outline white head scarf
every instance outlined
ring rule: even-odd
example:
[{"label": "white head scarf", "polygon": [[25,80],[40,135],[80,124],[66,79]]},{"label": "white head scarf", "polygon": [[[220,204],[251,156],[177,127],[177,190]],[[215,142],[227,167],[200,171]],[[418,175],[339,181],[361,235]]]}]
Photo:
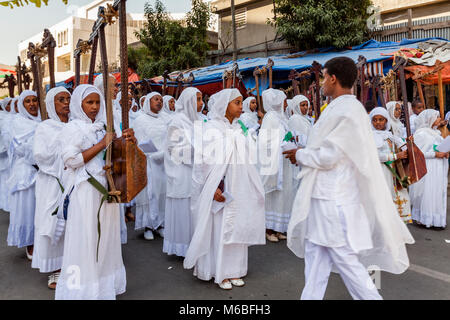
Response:
[{"label": "white head scarf", "polygon": [[243,112],[246,113],[256,113],[256,110],[254,111],[251,110],[250,107],[251,102],[257,98],[253,97],[247,97],[243,102]]},{"label": "white head scarf", "polygon": [[9,102],[13,100],[12,98],[8,97],[4,99],[3,99],[0,104],[1,104],[1,106],[3,110],[3,111],[7,112],[9,112],[5,110],[7,109],[5,109]]},{"label": "white head scarf", "polygon": [[404,128],[404,126],[400,119],[395,117],[395,111],[396,105],[401,103],[395,101],[391,101],[386,104],[386,108],[388,112],[389,117],[389,121],[394,135],[399,136],[397,137],[402,137]]},{"label": "white head scarf", "polygon": [[139,99],[139,105],[141,109],[143,109],[144,103],[144,101],[146,97],[145,95],[143,96]]},{"label": "white head scarf", "polygon": [[184,89],[176,102],[175,108],[177,113],[182,113],[193,123],[201,120],[200,115],[197,111],[197,93],[201,93],[198,89],[194,87],[189,87]]},{"label": "white head scarf", "polygon": [[[386,139],[390,139],[391,141],[395,140],[393,138],[392,132],[391,134],[390,130],[391,127],[389,119],[389,115],[386,109],[382,107],[376,107],[371,111],[369,115],[373,132],[374,132],[375,141],[377,148],[380,148]],[[373,117],[377,115],[381,115],[382,116],[387,120],[386,125],[384,130],[378,130],[373,126],[372,121]]]},{"label": "white head scarf", "polygon": [[415,120],[416,132],[420,129],[431,129],[434,131],[440,131],[432,127],[434,123],[440,115],[440,113],[436,110],[430,109],[426,109],[419,114]]},{"label": "white head scarf", "polygon": [[[97,76],[94,81],[94,85],[100,92],[104,97],[105,99],[104,87],[103,74],[101,74]],[[115,79],[115,77],[111,74],[109,74],[110,77]]]},{"label": "white head scarf", "polygon": [[10,112],[11,114],[15,114],[17,113],[15,109],[15,102],[18,101],[18,97],[16,97],[12,99],[11,102]]},{"label": "white head scarf", "polygon": [[92,120],[87,116],[82,107],[82,103],[85,98],[90,94],[95,93],[100,96],[100,109],[95,119],[94,124],[98,125],[98,129],[102,128],[107,123],[106,118],[106,112],[105,101],[102,94],[96,87],[91,85],[84,84],[76,87],[72,95],[70,104],[71,116],[71,120],[79,120],[87,124],[92,124]]},{"label": "white head scarf", "polygon": [[163,107],[161,111],[168,114],[172,114],[173,112],[174,111],[170,110],[169,102],[173,99],[175,100],[172,96],[168,95],[165,95],[163,98]]},{"label": "white head scarf", "polygon": [[150,93],[145,97],[144,106],[142,110],[145,113],[151,116],[155,117],[159,117],[161,112],[157,113],[152,112],[150,106],[150,102],[152,98],[159,95],[160,96],[162,95],[157,92],[153,92],[151,93]]},{"label": "white head scarf", "polygon": [[300,108],[300,104],[305,101],[309,102],[308,103],[308,109],[306,110],[309,110],[310,106],[310,102],[308,98],[306,96],[302,95],[296,95],[292,100],[292,110],[294,114],[297,114],[301,116],[306,117],[308,113],[304,115],[301,111]]},{"label": "white head scarf", "polygon": [[262,92],[263,105],[266,113],[273,112],[276,114],[278,118],[286,128],[288,127],[287,120],[284,110],[284,101],[286,100],[286,96],[284,92],[280,90],[270,88]]},{"label": "white head scarf", "polygon": [[70,96],[70,93],[66,88],[62,87],[56,87],[50,90],[49,90],[46,96],[46,103],[47,111],[49,118],[55,121],[61,122],[61,120],[58,115],[55,108],[55,97],[60,93],[65,92],[69,94]]},{"label": "white head scarf", "polygon": [[[229,103],[237,98],[242,96],[238,89],[235,88],[231,89],[225,89],[211,96],[209,103],[209,114],[211,120],[222,120],[229,121],[225,117],[226,111]],[[212,104],[211,102],[212,99]]]},{"label": "white head scarf", "polygon": [[24,100],[29,96],[33,96],[37,97],[37,96],[36,92],[29,90],[24,90],[20,95],[18,101],[18,108],[19,114],[23,116],[25,118],[33,121],[40,122],[41,120],[40,110],[38,107],[38,116],[32,116],[26,109],[23,104]]}]

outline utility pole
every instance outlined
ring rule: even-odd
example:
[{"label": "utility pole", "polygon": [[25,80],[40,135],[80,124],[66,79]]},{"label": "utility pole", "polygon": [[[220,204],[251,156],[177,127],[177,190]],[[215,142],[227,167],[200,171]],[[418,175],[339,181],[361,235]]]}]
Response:
[{"label": "utility pole", "polygon": [[237,59],[237,40],[236,29],[235,10],[235,1],[233,0],[231,0],[231,7],[232,23],[233,41],[233,61],[236,61]]}]

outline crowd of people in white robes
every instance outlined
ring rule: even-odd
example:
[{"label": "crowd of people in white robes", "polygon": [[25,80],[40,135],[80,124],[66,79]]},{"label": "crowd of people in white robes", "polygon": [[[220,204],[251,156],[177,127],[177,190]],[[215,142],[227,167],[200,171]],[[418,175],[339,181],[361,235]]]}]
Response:
[{"label": "crowd of people in white robes", "polygon": [[[408,187],[399,186],[393,163],[408,156],[405,150],[406,129],[400,120],[401,108],[398,102],[389,102],[386,108],[374,108],[368,116],[360,102],[337,80],[340,72],[332,62],[328,67],[328,78],[334,72],[338,75],[327,85],[344,94],[330,94],[333,98],[317,121],[312,116],[312,105],[307,97],[298,95],[289,100],[282,90],[268,89],[261,94],[265,115],[260,118],[255,97],[244,98],[238,89],[225,89],[211,96],[206,107],[201,91],[192,87],[184,89],[178,98],[153,92],[142,97],[138,104],[131,94],[127,98],[130,129],[123,130],[121,96],[116,86],[112,86],[109,96],[113,99],[114,135],[106,132],[106,100],[102,75],[96,78],[94,85],[79,85],[72,93],[61,87],[51,89],[46,96],[46,108],[49,119],[42,122],[36,92],[24,90],[18,99],[5,98],[0,105],[0,209],[9,212],[8,245],[25,249],[34,269],[49,274],[48,287],[56,290],[55,299],[113,299],[126,291],[126,276],[121,247],[126,242],[130,208],[134,208],[135,230],[144,230],[144,239],[163,238],[162,253],[184,257],[184,268],[193,270],[194,276],[205,281],[213,280],[221,288],[227,290],[245,285],[244,279],[248,272],[248,247],[287,239],[289,248],[298,256],[306,258],[304,299],[321,299],[334,262],[354,299],[381,299],[376,289],[360,287],[368,278],[366,267],[375,264],[392,273],[402,273],[409,264],[404,244],[414,242],[404,224],[414,220],[428,227],[446,227],[448,155],[435,149],[443,139],[437,127],[443,124],[436,110],[420,110],[420,105],[413,104],[414,141],[425,155],[428,173],[421,181]],[[117,204],[108,196],[105,170],[105,150],[115,136],[122,136],[138,144],[146,155],[148,184],[130,204]]]}]

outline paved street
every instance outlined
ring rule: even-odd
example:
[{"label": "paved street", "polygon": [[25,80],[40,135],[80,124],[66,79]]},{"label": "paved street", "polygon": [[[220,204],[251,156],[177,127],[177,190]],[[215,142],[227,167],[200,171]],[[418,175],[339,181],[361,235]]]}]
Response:
[{"label": "paved street", "polygon": [[[276,244],[270,243],[264,246],[251,247],[249,251],[249,270],[245,287],[226,291],[220,289],[212,282],[204,282],[192,277],[192,270],[184,270],[181,258],[166,255],[162,253],[162,238],[151,241],[144,240],[142,231],[136,233],[133,229],[133,224],[129,224],[128,244],[123,246],[123,257],[127,272],[127,292],[117,299],[191,299],[195,300],[224,299],[298,299],[304,284],[303,268],[304,264],[303,260],[296,258],[286,246],[285,241]],[[381,274],[381,295],[386,299],[450,299],[450,244],[445,243],[445,239],[450,239],[450,229],[443,231],[426,230],[415,226],[409,227],[417,243],[407,247],[412,267],[403,275]],[[6,242],[9,214],[0,211],[0,286],[0,299],[54,299],[54,292],[47,288],[47,276],[31,269],[31,264],[26,258],[24,249],[7,247]],[[351,299],[339,275],[331,274],[325,299]]]}]

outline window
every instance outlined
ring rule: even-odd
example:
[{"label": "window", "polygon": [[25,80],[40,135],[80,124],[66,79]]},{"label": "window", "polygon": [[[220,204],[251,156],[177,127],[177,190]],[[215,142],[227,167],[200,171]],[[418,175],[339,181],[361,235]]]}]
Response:
[{"label": "window", "polygon": [[64,32],[64,45],[67,45],[68,43],[68,32],[66,29]]},{"label": "window", "polygon": [[58,47],[62,47],[62,44],[61,33],[58,33]]},{"label": "window", "polygon": [[238,30],[243,29],[246,27],[247,23],[247,9],[246,7],[244,8],[238,9],[235,11],[236,29]]}]

